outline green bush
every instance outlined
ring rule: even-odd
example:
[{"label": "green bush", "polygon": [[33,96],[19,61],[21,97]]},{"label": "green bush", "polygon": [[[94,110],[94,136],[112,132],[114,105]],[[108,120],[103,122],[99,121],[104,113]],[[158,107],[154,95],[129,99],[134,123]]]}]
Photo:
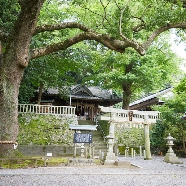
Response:
[{"label": "green bush", "polygon": [[109,133],[110,123],[108,121],[100,120],[99,123],[106,136],[110,134]]},{"label": "green bush", "polygon": [[[125,155],[125,151],[127,146],[118,146],[119,154],[121,155]],[[133,148],[133,151],[134,149],[137,154],[140,154],[140,148],[138,147],[129,147],[129,151],[128,152],[130,156],[131,152],[131,148]]]},{"label": "green bush", "polygon": [[134,128],[117,127],[116,129],[115,127],[115,135],[117,144],[125,146],[133,147],[137,147],[145,145],[144,144],[144,129],[142,128],[138,128],[132,127]]}]

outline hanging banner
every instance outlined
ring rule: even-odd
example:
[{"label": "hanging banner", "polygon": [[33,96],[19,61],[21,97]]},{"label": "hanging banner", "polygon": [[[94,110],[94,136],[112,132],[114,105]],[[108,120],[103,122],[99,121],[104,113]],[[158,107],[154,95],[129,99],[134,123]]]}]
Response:
[{"label": "hanging banner", "polygon": [[128,115],[129,117],[129,121],[132,121],[133,115],[133,111],[129,111]]}]

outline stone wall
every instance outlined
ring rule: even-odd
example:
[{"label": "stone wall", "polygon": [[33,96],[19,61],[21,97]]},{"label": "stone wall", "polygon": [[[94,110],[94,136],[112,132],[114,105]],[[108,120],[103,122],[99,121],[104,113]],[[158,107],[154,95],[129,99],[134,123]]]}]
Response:
[{"label": "stone wall", "polygon": [[57,145],[68,146],[73,145],[73,137],[74,131],[72,131],[69,127],[70,121],[72,121],[68,118],[57,117],[52,115],[21,114],[19,114],[19,133],[17,141],[19,145]]},{"label": "stone wall", "polygon": [[[74,152],[74,146],[70,146],[54,145],[18,145],[17,149],[24,155],[27,156],[46,156],[46,153],[52,153],[53,156],[73,156]],[[77,155],[80,154],[80,149],[77,149]]]}]

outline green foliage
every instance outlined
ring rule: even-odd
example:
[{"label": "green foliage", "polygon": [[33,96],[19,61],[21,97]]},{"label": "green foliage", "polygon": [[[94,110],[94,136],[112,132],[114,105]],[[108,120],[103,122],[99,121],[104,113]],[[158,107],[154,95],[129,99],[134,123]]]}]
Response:
[{"label": "green foliage", "polygon": [[35,88],[30,80],[29,74],[28,70],[29,72],[29,68],[28,68],[26,69],[25,69],[23,78],[21,82],[21,84],[19,90],[19,94],[18,99],[20,104],[24,104],[28,103],[26,104],[30,103],[30,99],[34,96]]},{"label": "green foliage", "polygon": [[166,123],[161,120],[158,120],[157,123],[152,126],[150,132],[150,137],[151,147],[153,148],[157,148],[161,149],[165,147],[166,143],[165,138],[164,140],[165,136],[168,136],[167,131],[168,127],[169,128],[167,124],[166,126]]},{"label": "green foliage", "polygon": [[[138,98],[142,92],[149,94],[172,84],[178,71],[178,66],[179,60],[170,51],[170,46],[166,43],[170,38],[163,37],[152,44],[146,55],[142,57],[133,50],[127,49],[124,54],[109,51],[95,41],[86,41],[76,44],[65,52],[61,52],[55,57],[45,57],[35,61],[29,66],[30,82],[34,81],[34,85],[39,86],[39,82],[44,82],[44,87],[58,87],[63,86],[66,81],[68,85],[74,83],[81,83],[92,84],[106,88],[113,89],[124,93],[124,97],[129,98],[129,102]],[[41,10],[38,25],[58,23],[70,21],[75,21],[83,24],[100,33],[107,33],[116,38],[121,39],[119,32],[119,21],[123,9],[122,30],[123,34],[130,38],[135,39],[141,42],[147,39],[149,32],[173,18],[170,14],[180,13],[180,8],[172,9],[173,5],[171,3],[160,0],[151,7],[148,2],[144,0],[136,1],[114,1],[101,1],[97,0],[93,2],[91,1],[58,1],[54,0],[45,2]],[[59,31],[46,32],[38,34],[32,39],[31,47],[35,48],[47,45],[51,43],[55,43],[80,33],[79,29],[63,29]],[[123,90],[124,85],[129,90]],[[28,95],[23,93],[21,95]],[[177,16],[175,19],[179,19]]]},{"label": "green foliage", "polygon": [[108,121],[100,120],[99,123],[101,127],[105,134],[105,136],[108,136],[109,134],[110,123]]},{"label": "green foliage", "polygon": [[119,127],[119,126],[115,129],[115,133],[117,144],[120,145],[126,146],[135,147],[143,146],[144,144],[144,130],[143,128],[139,128],[131,127],[133,128]]},{"label": "green foliage", "polygon": [[[168,36],[159,39],[150,47],[145,56],[141,56],[132,49],[126,49],[125,54],[118,53],[105,49],[97,51],[97,56],[93,62],[91,62],[93,72],[87,77],[85,77],[87,82],[91,82],[92,79],[93,84],[101,86],[105,88],[112,89],[123,93],[123,97],[129,97],[130,101],[129,103],[142,95],[143,92],[148,94],[167,87],[173,84],[177,81],[178,77],[177,76],[180,72],[179,67],[180,61],[171,50],[168,41]],[[123,102],[127,102],[124,99]]]},{"label": "green foliage", "polygon": [[175,87],[175,91],[179,94],[186,94],[186,74],[181,80],[177,86]]},{"label": "green foliage", "polygon": [[[125,155],[125,153],[126,147],[129,147],[127,146],[125,146],[121,145],[123,146],[118,146],[119,154],[121,155]],[[133,152],[134,151],[134,149],[137,154],[140,154],[140,150],[139,147],[134,147],[133,146],[128,148],[128,153],[131,154],[131,149],[133,148]]]},{"label": "green foliage", "polygon": [[23,158],[23,155],[16,149],[12,149],[14,150],[9,150],[5,155],[4,153],[3,158]]},{"label": "green foliage", "polygon": [[6,158],[0,159],[0,168],[9,169],[14,169],[27,168],[31,167],[32,168],[44,166],[50,166],[48,167],[58,166],[63,163],[67,163],[68,160],[65,158],[55,158],[53,157],[47,160],[41,157],[35,157],[31,158],[27,157],[22,157],[24,158]]},{"label": "green foliage", "polygon": [[79,84],[83,83],[92,71],[91,66],[92,57],[88,49],[80,45],[78,47],[70,48],[65,51],[63,51],[46,56],[30,61],[28,68],[25,70],[23,78],[21,83],[19,95],[19,103],[29,103],[30,99],[35,91],[40,85],[41,81],[44,85],[43,89],[52,88],[58,88],[61,96],[65,99],[66,95],[69,95],[69,86],[75,84]]},{"label": "green foliage", "polygon": [[19,8],[18,0],[0,0],[0,30],[7,32],[9,32],[13,27],[18,15],[20,11],[20,6]]},{"label": "green foliage", "polygon": [[69,12],[73,13],[78,21],[81,22],[100,33],[106,33],[110,34],[114,37],[121,38],[119,31],[119,22],[122,15],[121,26],[121,30],[124,35],[131,39],[134,39],[140,41],[144,41],[154,29],[162,26],[169,23],[174,23],[181,22],[185,21],[186,9],[182,7],[179,3],[175,4],[170,1],[159,0],[155,1],[144,0],[132,1],[122,0],[112,1],[104,0],[102,1],[96,0],[92,1],[79,1],[68,1],[73,3],[69,5]]},{"label": "green foliage", "polygon": [[[157,110],[161,112],[161,119],[162,125],[164,125],[166,133],[167,136],[169,132],[174,138],[176,138],[177,147],[180,148],[182,147],[183,150],[186,151],[185,145],[186,127],[186,121],[185,117],[186,107],[186,96],[185,92],[177,94],[175,92],[173,97],[168,100],[165,100],[165,104],[161,106],[159,106],[153,107]],[[164,135],[164,137],[168,137],[166,136]]]},{"label": "green foliage", "polygon": [[55,116],[41,115],[30,115],[30,117],[27,113],[25,116],[19,116],[19,130],[18,143],[21,145],[27,145],[31,144],[40,145],[47,145],[56,144],[71,145],[73,142],[73,131],[70,130],[68,124],[70,123],[66,122],[64,124],[60,118],[58,120]]}]

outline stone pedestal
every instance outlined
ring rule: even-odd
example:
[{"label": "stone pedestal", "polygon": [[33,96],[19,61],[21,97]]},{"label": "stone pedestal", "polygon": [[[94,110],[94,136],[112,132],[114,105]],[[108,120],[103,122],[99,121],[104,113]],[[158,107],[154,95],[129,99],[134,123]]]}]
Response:
[{"label": "stone pedestal", "polygon": [[108,140],[108,145],[109,147],[105,158],[104,165],[114,165],[117,159],[117,157],[116,157],[114,152],[113,154],[113,139],[115,139],[111,136],[107,136]]},{"label": "stone pedestal", "polygon": [[105,158],[104,165],[114,165],[117,160],[117,156],[116,158],[115,153],[109,152],[107,152],[107,154]]},{"label": "stone pedestal", "polygon": [[164,156],[164,161],[168,163],[173,163],[176,164],[181,163],[183,162],[179,161],[177,156],[175,155],[177,154],[171,153],[166,153],[165,158]]}]

